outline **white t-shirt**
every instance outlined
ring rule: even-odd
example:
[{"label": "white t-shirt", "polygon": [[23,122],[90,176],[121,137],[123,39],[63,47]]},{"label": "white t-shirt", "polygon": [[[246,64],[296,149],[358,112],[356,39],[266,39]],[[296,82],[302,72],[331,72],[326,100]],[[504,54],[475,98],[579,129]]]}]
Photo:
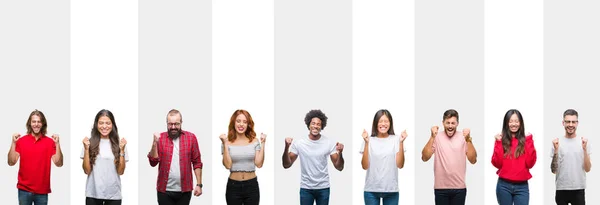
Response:
[{"label": "white t-shirt", "polygon": [[291,145],[290,152],[296,154],[300,160],[301,170],[301,182],[300,187],[306,189],[322,189],[330,187],[327,162],[330,155],[337,154],[335,147],[337,143],[322,135],[319,140],[312,140],[307,137],[299,140],[294,140]]},{"label": "white t-shirt", "polygon": [[[399,136],[395,135],[390,135],[386,138],[369,137],[369,167],[366,174],[364,191],[369,192],[399,192],[398,183],[398,169],[396,163],[396,154],[399,150]],[[359,153],[363,154],[365,144],[363,140]]]},{"label": "white t-shirt", "polygon": [[[118,200],[122,199],[121,190],[121,185],[120,176],[118,175],[116,166],[114,162],[115,158],[112,149],[110,139],[101,139],[99,145],[99,153],[92,168],[92,172],[88,175],[86,183],[86,197],[101,199]],[[83,147],[79,158],[83,159],[85,150]],[[128,157],[127,148],[125,148],[125,160],[128,161]]]},{"label": "white t-shirt", "polygon": [[177,138],[173,140],[173,151],[169,174],[166,189],[166,191],[181,192],[181,185],[180,164],[180,159],[179,138]]},{"label": "white t-shirt", "polygon": [[[559,138],[558,167],[556,174],[555,182],[557,190],[571,190],[586,189],[586,173],[584,169],[584,155],[581,137],[567,138],[563,136]],[[588,154],[591,155],[592,151],[589,140],[588,139],[587,150]],[[550,155],[551,159],[554,154],[554,147],[552,144]]]}]

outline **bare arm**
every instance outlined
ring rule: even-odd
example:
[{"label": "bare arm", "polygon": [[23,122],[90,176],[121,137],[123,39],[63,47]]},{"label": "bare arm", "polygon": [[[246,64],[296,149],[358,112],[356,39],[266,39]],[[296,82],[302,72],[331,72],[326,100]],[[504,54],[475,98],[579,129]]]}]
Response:
[{"label": "bare arm", "polygon": [[263,142],[259,151],[256,151],[255,158],[255,166],[259,168],[262,168],[264,161],[264,156],[265,146],[264,142]]},{"label": "bare arm", "polygon": [[590,172],[591,170],[591,166],[592,166],[591,164],[590,155],[588,154],[587,149],[584,149],[584,169],[586,172]]},{"label": "bare arm", "polygon": [[433,153],[433,143],[435,138],[432,135],[424,147],[422,151],[422,159],[425,163],[426,162],[432,157]]},{"label": "bare arm", "polygon": [[127,142],[128,141],[124,138],[122,138],[119,143],[119,160],[117,169],[117,173],[120,175],[123,175],[125,170],[126,165],[125,154],[125,149]]},{"label": "bare arm", "polygon": [[282,164],[285,170],[286,169],[290,167],[291,167],[296,160],[298,156],[298,155],[289,151],[290,146],[293,140],[293,138],[286,138],[285,141],[285,145],[284,152],[282,156]]},{"label": "bare arm", "polygon": [[405,161],[404,149],[403,142],[400,142],[399,146],[399,150],[396,154],[396,164],[398,169],[402,169],[404,165]]},{"label": "bare arm", "polygon": [[361,164],[363,169],[366,170],[369,168],[370,161],[369,160],[369,143],[370,142],[366,141],[364,147],[362,157]]},{"label": "bare arm", "polygon": [[18,136],[13,135],[13,140],[11,144],[11,146],[8,153],[7,160],[9,166],[14,166],[17,162],[19,158],[20,154],[17,152],[16,151],[16,142],[20,136],[21,135],[15,134]]},{"label": "bare arm", "polygon": [[342,152],[337,153],[332,155],[330,155],[330,157],[334,166],[338,171],[342,171],[344,167],[345,162],[344,161],[343,157]]},{"label": "bare arm", "polygon": [[477,153],[471,140],[469,139],[470,140],[466,142],[467,144],[467,153],[466,151],[467,158],[471,164],[475,164],[477,161]]},{"label": "bare arm", "polygon": [[52,137],[55,143],[56,149],[56,153],[52,156],[52,160],[57,167],[62,167],[63,165],[63,156],[60,145],[59,136],[58,134],[54,134]]}]

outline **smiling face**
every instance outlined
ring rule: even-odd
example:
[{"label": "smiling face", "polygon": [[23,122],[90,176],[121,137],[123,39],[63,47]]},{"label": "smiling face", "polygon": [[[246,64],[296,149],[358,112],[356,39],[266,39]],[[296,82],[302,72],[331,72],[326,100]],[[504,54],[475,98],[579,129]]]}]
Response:
[{"label": "smiling face", "polygon": [[102,138],[108,137],[111,132],[112,132],[113,124],[109,117],[107,116],[103,116],[99,118],[97,126],[98,130],[98,131],[101,135]]},{"label": "smiling face", "polygon": [[509,129],[511,133],[517,133],[519,131],[521,123],[517,115],[518,114],[512,114],[509,121]]},{"label": "smiling face", "polygon": [[235,129],[238,134],[244,134],[246,131],[248,126],[248,122],[246,117],[244,114],[240,114],[236,117],[235,124]]},{"label": "smiling face", "polygon": [[574,135],[576,132],[578,124],[578,117],[575,115],[565,115],[564,119],[563,120],[563,125],[568,136],[569,135]]},{"label": "smiling face", "polygon": [[322,128],[322,122],[319,118],[315,117],[313,118],[312,118],[309,126],[310,134],[314,136],[318,136],[319,135]]},{"label": "smiling face", "polygon": [[35,136],[36,134],[36,136],[40,134],[43,124],[40,117],[37,115],[32,115],[31,117],[30,126],[32,131]]},{"label": "smiling face", "polygon": [[457,118],[453,116],[454,117],[447,118],[443,120],[444,131],[448,137],[452,137],[456,132],[456,127],[457,129],[458,123]]},{"label": "smiling face", "polygon": [[378,133],[388,133],[388,132],[390,128],[390,121],[387,115],[382,115],[378,122],[377,127]]}]

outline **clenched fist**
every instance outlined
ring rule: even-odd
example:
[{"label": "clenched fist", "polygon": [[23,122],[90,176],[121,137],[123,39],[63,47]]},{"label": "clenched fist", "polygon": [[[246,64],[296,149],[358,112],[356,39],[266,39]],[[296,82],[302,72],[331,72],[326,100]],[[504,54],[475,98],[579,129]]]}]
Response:
[{"label": "clenched fist", "polygon": [[89,138],[87,136],[83,139],[82,143],[83,141],[84,148],[85,150],[89,150],[90,144]]},{"label": "clenched fist", "polygon": [[437,126],[432,126],[431,131],[431,137],[436,137],[438,133],[439,127]]}]

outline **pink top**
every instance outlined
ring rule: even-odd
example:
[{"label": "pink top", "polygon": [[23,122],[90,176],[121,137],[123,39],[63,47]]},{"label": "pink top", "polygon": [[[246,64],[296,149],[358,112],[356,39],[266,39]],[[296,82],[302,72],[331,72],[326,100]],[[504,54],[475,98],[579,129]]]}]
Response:
[{"label": "pink top", "polygon": [[466,188],[465,180],[466,170],[466,155],[467,145],[462,132],[457,130],[453,136],[454,137],[448,137],[445,131],[441,130],[435,138],[433,143],[434,163],[434,189],[462,189]]}]

